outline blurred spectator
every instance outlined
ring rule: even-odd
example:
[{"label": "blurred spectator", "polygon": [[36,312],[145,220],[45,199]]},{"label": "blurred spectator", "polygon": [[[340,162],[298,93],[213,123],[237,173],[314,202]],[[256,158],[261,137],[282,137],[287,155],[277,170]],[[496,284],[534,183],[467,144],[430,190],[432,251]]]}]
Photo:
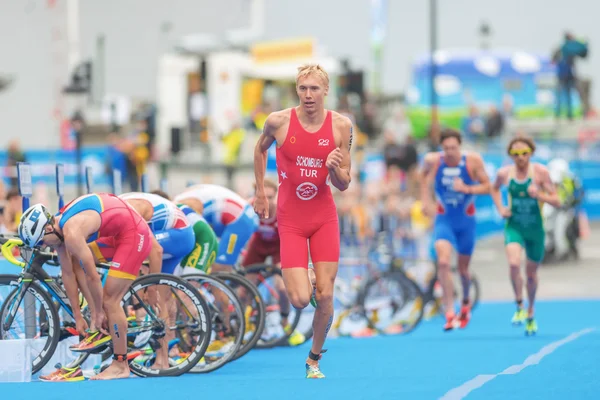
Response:
[{"label": "blurred spectator", "polygon": [[0,234],[10,233],[6,227],[4,219],[4,212],[5,206],[3,201],[0,205]]},{"label": "blurred spectator", "polygon": [[138,191],[141,177],[146,171],[147,165],[150,155],[150,138],[147,132],[147,121],[144,119],[136,121],[134,131],[121,143],[121,150],[127,157],[127,172],[128,180],[130,185],[131,191]]},{"label": "blurred spectator", "polygon": [[557,79],[558,83],[556,97],[556,104],[555,115],[557,119],[560,118],[563,100],[566,104],[567,110],[567,119],[573,120],[573,113],[571,99],[572,90],[576,88],[577,75],[575,69],[575,60],[578,56],[583,58],[587,57],[588,47],[587,43],[581,40],[577,40],[572,33],[567,32],[564,36],[564,40],[562,46],[553,54],[553,60],[557,66]]},{"label": "blurred spectator", "polygon": [[416,147],[413,140],[410,136],[405,137],[403,142],[397,142],[393,132],[387,131],[384,137],[384,146],[383,153],[386,166],[386,175],[388,180],[392,180],[399,179],[405,188],[411,179],[418,162],[418,156]]},{"label": "blurred spectator", "polygon": [[7,166],[11,172],[10,185],[12,188],[16,188],[18,184],[18,179],[16,175],[16,166],[18,162],[25,162],[26,160],[24,153],[21,150],[19,142],[17,139],[13,139],[8,145],[7,154]]},{"label": "blurred spectator", "polygon": [[113,171],[118,169],[121,173],[121,184],[123,184],[125,179],[128,175],[127,168],[127,158],[124,152],[123,140],[116,133],[112,133],[107,136],[108,148],[108,154],[106,162],[106,170],[111,182],[111,186],[114,187],[113,176]]},{"label": "blurred spectator", "polygon": [[485,133],[486,137],[490,138],[497,137],[501,135],[504,129],[504,117],[497,108],[496,106],[492,105],[489,110],[486,120],[485,127]]},{"label": "blurred spectator", "polygon": [[233,125],[231,130],[227,134],[223,135],[221,139],[224,145],[224,152],[223,160],[226,170],[228,187],[233,189],[233,182],[235,173],[238,167],[241,147],[245,138],[246,134],[239,121],[236,121]]},{"label": "blurred spectator", "polygon": [[260,132],[262,132],[264,128],[264,125],[268,116],[273,110],[269,103],[263,103],[255,110],[252,116],[252,121],[255,128]]},{"label": "blurred spectator", "polygon": [[370,101],[366,101],[362,106],[362,115],[359,115],[357,119],[357,124],[360,129],[360,131],[367,135],[368,138],[371,139],[375,138],[378,134],[375,122],[376,110],[375,104]]},{"label": "blurred spectator", "polygon": [[461,129],[464,134],[466,139],[471,142],[475,141],[479,141],[484,136],[484,132],[485,126],[483,118],[479,115],[479,111],[475,105],[471,105],[469,108],[469,115],[463,118]]},{"label": "blurred spectator", "polygon": [[405,116],[404,110],[401,106],[397,106],[393,112],[392,116],[388,118],[384,124],[384,135],[391,135],[395,139],[396,143],[404,143],[407,138],[411,135],[411,126],[409,122]]},{"label": "blurred spectator", "polygon": [[4,207],[4,224],[8,232],[15,233],[17,232],[17,227],[19,223],[21,217],[22,211],[22,199],[17,188],[13,186],[8,192],[6,196],[6,203]]},{"label": "blurred spectator", "polygon": [[510,118],[514,116],[514,101],[512,95],[508,93],[505,93],[502,100],[502,114],[503,114],[505,118]]}]

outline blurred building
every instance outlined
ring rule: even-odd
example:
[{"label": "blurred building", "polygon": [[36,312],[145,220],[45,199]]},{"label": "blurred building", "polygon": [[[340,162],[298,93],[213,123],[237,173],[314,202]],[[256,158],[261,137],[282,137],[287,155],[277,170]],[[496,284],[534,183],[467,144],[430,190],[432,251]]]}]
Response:
[{"label": "blurred building", "polygon": [[[155,101],[157,90],[156,75],[158,56],[169,49],[178,37],[197,32],[220,34],[226,30],[239,28],[248,23],[249,0],[224,0],[217,2],[205,0],[147,0],[143,2],[114,0],[80,2],[79,6],[80,54],[82,59],[95,57],[97,35],[104,34],[105,58],[104,89],[106,93],[124,95],[142,101]],[[14,76],[13,84],[0,93],[0,126],[4,137],[20,136],[24,148],[59,145],[59,120],[56,115],[65,102],[58,96],[67,79],[66,5],[68,0],[14,2],[2,0],[0,4],[0,46],[3,50],[0,74]],[[457,0],[439,2],[439,48],[478,47],[480,43],[478,29],[483,19],[491,26],[490,46],[519,47],[525,50],[550,53],[559,43],[565,28],[590,39],[592,50],[590,59],[581,65],[580,74],[600,78],[600,58],[593,56],[594,43],[600,43],[600,32],[597,28],[596,16],[600,11],[600,3],[583,0],[573,0],[568,3],[556,0],[505,0],[490,8],[489,3],[476,0]],[[312,36],[327,47],[328,55],[342,59],[349,59],[354,69],[370,69],[372,64],[370,1],[306,0],[301,3],[289,0],[266,0],[265,40],[304,36]],[[381,80],[384,93],[394,94],[405,90],[410,78],[410,62],[429,47],[428,2],[389,1]],[[593,85],[592,98],[600,99],[600,85]]]}]

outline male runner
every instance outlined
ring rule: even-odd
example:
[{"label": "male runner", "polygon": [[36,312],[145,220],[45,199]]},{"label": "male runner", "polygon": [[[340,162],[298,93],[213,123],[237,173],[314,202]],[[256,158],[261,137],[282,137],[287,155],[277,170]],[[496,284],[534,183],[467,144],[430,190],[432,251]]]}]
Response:
[{"label": "male runner", "polygon": [[298,309],[303,309],[309,304],[313,290],[307,271],[310,251],[310,256],[315,266],[316,281],[315,294],[317,306],[313,322],[314,334],[313,343],[306,362],[306,378],[325,378],[318,366],[323,346],[333,318],[333,288],[338,266],[340,251],[340,238],[337,211],[328,181],[341,191],[349,188],[351,163],[350,150],[352,142],[352,123],[348,118],[324,108],[324,101],[329,89],[329,76],[320,65],[306,65],[299,67],[296,79],[296,88],[300,101],[299,106],[270,114],[255,148],[254,160],[256,183],[255,211],[261,218],[269,218],[269,206],[264,183],[268,149],[273,142],[277,143],[277,164],[279,179],[279,191],[277,203],[277,215],[281,246],[281,263],[286,290],[292,305]]},{"label": "male runner", "polygon": [[[250,240],[244,257],[241,265],[245,267],[253,264],[264,263],[268,257],[271,257],[272,264],[280,268],[280,242],[279,233],[277,225],[277,196],[278,184],[269,179],[265,179],[264,183],[266,196],[269,203],[269,217],[260,219],[259,227]],[[288,321],[290,310],[290,304],[283,281],[279,276],[275,275],[274,280],[274,285],[279,297],[280,315],[281,319],[280,323],[286,333],[290,333],[290,326]],[[291,346],[302,344],[305,340],[304,335],[296,329],[288,338],[288,342]],[[252,276],[257,274],[249,274],[247,277],[257,284],[257,279]],[[255,198],[249,199],[249,204],[254,205]]]},{"label": "male runner", "polygon": [[259,223],[258,217],[254,212],[249,203],[236,193],[224,187],[210,184],[200,184],[188,188],[182,193],[175,197],[174,203],[186,205],[195,210],[202,211],[202,215],[212,228],[219,240],[219,246],[216,261],[212,268],[214,272],[227,271],[238,262],[242,250],[252,235],[257,230]]},{"label": "male runner", "polygon": [[[441,134],[440,141],[443,152],[432,152],[425,155],[422,173],[425,180],[421,188],[421,199],[424,215],[429,216],[436,215],[434,226],[433,238],[438,267],[438,278],[443,290],[443,302],[446,312],[446,321],[443,330],[448,331],[458,327],[465,328],[470,319],[470,305],[469,293],[470,281],[469,266],[475,243],[476,230],[474,195],[489,194],[490,184],[481,155],[474,153],[462,153],[461,148],[462,138],[460,132],[447,128]],[[458,267],[463,290],[462,305],[459,317],[456,316],[454,308],[454,287],[450,265],[453,247],[458,252]],[[434,185],[436,205],[433,205],[430,187]]]},{"label": "male runner", "polygon": [[[508,145],[507,151],[515,164],[502,167],[498,172],[491,194],[499,213],[507,220],[505,228],[505,237],[506,253],[510,269],[510,275],[517,305],[517,309],[512,320],[513,324],[518,325],[526,322],[525,327],[526,335],[536,334],[537,324],[534,318],[534,304],[538,283],[537,268],[544,256],[545,246],[545,233],[541,211],[543,203],[548,203],[555,207],[560,207],[560,201],[546,167],[540,164],[529,162],[535,150],[535,144],[532,139],[524,137],[515,137]],[[527,289],[529,304],[527,315],[524,311],[522,298],[523,293],[523,282],[520,270],[521,266],[521,254],[524,248],[527,259],[526,265]],[[508,184],[509,206],[504,208],[499,188]]]},{"label": "male runner", "polygon": [[[78,198],[63,207],[55,217],[42,204],[37,204],[24,211],[18,229],[19,236],[25,244],[31,247],[43,243],[56,249],[60,260],[63,281],[70,304],[79,304],[78,281],[87,285],[79,285],[90,293],[83,293],[89,305],[92,316],[90,338],[105,343],[112,337],[114,350],[113,361],[107,369],[90,379],[101,380],[124,378],[129,377],[129,367],[127,361],[127,327],[126,316],[120,304],[124,294],[138,274],[143,261],[149,256],[151,245],[151,235],[149,227],[139,214],[123,200],[111,194],[90,194]],[[87,243],[109,237],[113,241],[114,249],[113,261],[103,290],[100,278],[95,266],[94,257]],[[77,306],[72,308],[79,332],[84,330],[85,322]],[[105,324],[107,318],[110,336],[101,330]]]}]

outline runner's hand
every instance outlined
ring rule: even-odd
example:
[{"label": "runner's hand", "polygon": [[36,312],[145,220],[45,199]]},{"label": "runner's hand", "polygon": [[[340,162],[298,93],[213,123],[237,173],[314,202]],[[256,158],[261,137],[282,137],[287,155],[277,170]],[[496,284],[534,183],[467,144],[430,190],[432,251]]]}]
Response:
[{"label": "runner's hand", "polygon": [[86,336],[86,333],[89,328],[88,324],[82,316],[78,317],[80,318],[76,318],[76,328],[78,332],[81,336]]},{"label": "runner's hand", "polygon": [[458,177],[457,176],[454,180],[453,185],[453,190],[459,192],[464,193],[468,193],[469,187],[469,185],[466,185],[462,179]]},{"label": "runner's hand", "polygon": [[428,203],[423,203],[422,208],[422,213],[427,217],[433,217],[435,214],[435,208],[431,203],[427,202]]},{"label": "runner's hand", "polygon": [[512,213],[510,209],[506,207],[503,207],[500,211],[500,213],[503,218],[507,218],[511,217]]},{"label": "runner's hand", "polygon": [[332,170],[340,166],[341,163],[343,158],[342,155],[341,151],[339,148],[335,148],[328,156],[326,162],[326,167],[330,170]]},{"label": "runner's hand", "polygon": [[261,196],[256,196],[254,202],[254,210],[259,217],[263,219],[265,219],[269,218],[269,204],[265,194]]},{"label": "runner's hand", "polygon": [[528,195],[532,198],[537,198],[539,194],[539,191],[537,187],[534,183],[531,183],[528,187],[527,191]]}]

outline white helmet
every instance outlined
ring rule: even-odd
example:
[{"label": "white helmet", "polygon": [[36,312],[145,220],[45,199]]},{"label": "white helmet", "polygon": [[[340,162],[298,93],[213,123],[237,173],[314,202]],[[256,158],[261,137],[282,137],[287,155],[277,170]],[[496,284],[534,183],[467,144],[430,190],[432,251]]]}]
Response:
[{"label": "white helmet", "polygon": [[554,183],[558,183],[562,182],[564,178],[569,174],[570,168],[568,162],[561,158],[557,158],[549,162],[548,167],[551,179]]},{"label": "white helmet", "polygon": [[19,236],[27,246],[34,247],[38,245],[42,239],[45,233],[45,228],[52,218],[52,216],[44,205],[40,204],[36,204],[27,209],[22,216],[17,231]]}]

